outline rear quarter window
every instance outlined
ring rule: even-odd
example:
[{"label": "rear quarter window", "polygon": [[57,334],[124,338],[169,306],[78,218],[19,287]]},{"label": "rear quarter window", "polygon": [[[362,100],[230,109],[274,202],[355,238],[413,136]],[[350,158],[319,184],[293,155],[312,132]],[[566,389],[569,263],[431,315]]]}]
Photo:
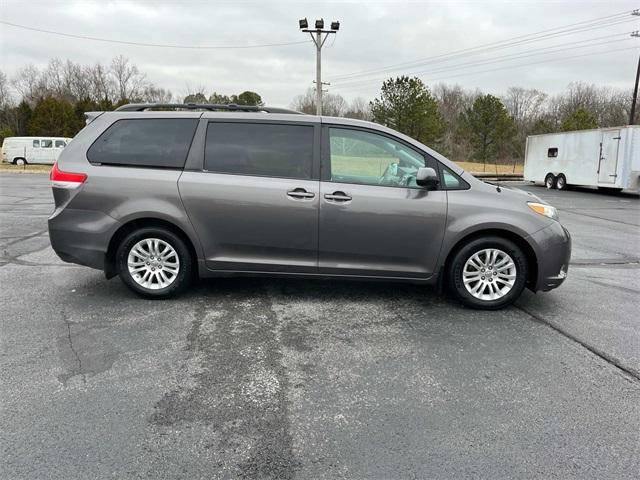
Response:
[{"label": "rear quarter window", "polygon": [[199,119],[181,119],[128,119],[118,120],[102,133],[89,149],[87,153],[90,163],[112,165],[161,168],[183,168],[185,163],[187,154]]},{"label": "rear quarter window", "polygon": [[220,173],[287,178],[307,179],[311,177],[314,139],[314,130],[313,126],[282,124],[252,123],[238,123],[210,122],[207,129],[205,156],[205,170]]}]

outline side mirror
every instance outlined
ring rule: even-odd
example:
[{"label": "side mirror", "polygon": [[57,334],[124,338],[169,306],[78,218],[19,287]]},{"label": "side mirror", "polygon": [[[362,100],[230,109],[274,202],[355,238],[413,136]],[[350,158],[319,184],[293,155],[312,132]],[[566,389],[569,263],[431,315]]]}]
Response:
[{"label": "side mirror", "polygon": [[439,183],[439,179],[437,173],[433,168],[429,167],[422,167],[418,169],[416,176],[416,181],[417,185],[425,187],[429,190],[435,189]]}]

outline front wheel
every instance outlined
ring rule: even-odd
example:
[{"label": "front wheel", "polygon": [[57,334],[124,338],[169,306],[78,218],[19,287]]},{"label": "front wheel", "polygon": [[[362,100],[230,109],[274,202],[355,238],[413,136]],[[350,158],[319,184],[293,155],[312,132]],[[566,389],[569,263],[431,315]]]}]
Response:
[{"label": "front wheel", "polygon": [[450,290],[462,303],[473,308],[493,310],[502,308],[510,304],[518,298],[525,286],[528,269],[526,256],[518,246],[509,240],[499,237],[486,237],[472,240],[457,251],[449,265],[448,276]]},{"label": "front wheel", "polygon": [[164,229],[150,227],[137,230],[127,235],[121,243],[116,254],[116,263],[119,275],[123,282],[132,290],[139,295],[150,298],[166,298],[177,294],[187,287],[191,278],[192,262],[189,251],[184,241],[174,233]]}]

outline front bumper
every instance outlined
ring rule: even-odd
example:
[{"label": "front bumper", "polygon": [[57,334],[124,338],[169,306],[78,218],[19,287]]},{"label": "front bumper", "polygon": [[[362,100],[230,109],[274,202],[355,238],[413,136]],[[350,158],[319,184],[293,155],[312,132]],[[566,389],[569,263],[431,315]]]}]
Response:
[{"label": "front bumper", "polygon": [[534,291],[549,291],[561,285],[567,277],[572,248],[571,237],[567,229],[558,222],[554,222],[553,224],[537,232],[530,236],[531,243],[535,245],[536,254],[538,262],[538,273]]}]

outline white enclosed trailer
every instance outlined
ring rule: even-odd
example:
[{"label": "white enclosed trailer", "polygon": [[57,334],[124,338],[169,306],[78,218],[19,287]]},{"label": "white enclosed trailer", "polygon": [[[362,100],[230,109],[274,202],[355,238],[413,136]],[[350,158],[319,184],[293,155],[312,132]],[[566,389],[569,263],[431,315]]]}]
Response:
[{"label": "white enclosed trailer", "polygon": [[527,137],[524,171],[524,180],[543,183],[549,188],[565,189],[567,185],[575,185],[640,192],[640,125],[537,135]]}]

